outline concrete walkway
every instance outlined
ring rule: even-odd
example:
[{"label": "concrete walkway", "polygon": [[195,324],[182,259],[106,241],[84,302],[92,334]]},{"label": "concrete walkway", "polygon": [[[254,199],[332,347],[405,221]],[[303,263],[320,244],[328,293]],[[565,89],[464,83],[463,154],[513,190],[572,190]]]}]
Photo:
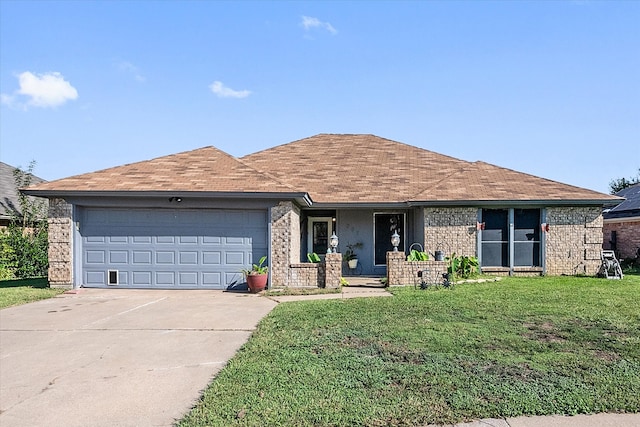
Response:
[{"label": "concrete walkway", "polygon": [[393,295],[384,288],[380,287],[352,286],[343,287],[340,293],[335,293],[311,295],[271,295],[267,297],[277,302],[285,302],[311,300],[342,299],[369,297],[390,297]]}]

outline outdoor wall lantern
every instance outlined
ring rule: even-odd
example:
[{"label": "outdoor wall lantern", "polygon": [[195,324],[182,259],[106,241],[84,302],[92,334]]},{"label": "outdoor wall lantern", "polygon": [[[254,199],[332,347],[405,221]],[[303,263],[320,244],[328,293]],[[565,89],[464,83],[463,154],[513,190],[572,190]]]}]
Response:
[{"label": "outdoor wall lantern", "polygon": [[333,253],[336,253],[339,241],[337,236],[334,231],[330,238],[330,242],[331,250]]},{"label": "outdoor wall lantern", "polygon": [[391,237],[391,243],[393,247],[393,251],[395,252],[398,251],[398,247],[400,243],[400,237],[397,232],[398,231],[394,231],[393,235]]}]

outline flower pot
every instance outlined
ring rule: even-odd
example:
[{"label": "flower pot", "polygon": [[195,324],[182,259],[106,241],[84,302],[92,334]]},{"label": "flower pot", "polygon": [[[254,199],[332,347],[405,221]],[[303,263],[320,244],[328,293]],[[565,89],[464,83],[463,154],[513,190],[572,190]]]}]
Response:
[{"label": "flower pot", "polygon": [[247,283],[249,290],[249,292],[253,293],[257,293],[262,291],[266,289],[268,278],[268,274],[250,274],[246,276]]},{"label": "flower pot", "polygon": [[348,261],[348,265],[350,269],[354,269],[357,268],[358,260],[359,259],[352,259]]}]

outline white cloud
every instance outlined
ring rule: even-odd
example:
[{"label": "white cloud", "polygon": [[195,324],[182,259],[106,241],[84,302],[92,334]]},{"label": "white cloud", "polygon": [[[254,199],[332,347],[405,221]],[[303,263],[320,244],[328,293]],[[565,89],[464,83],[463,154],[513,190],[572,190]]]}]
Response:
[{"label": "white cloud", "polygon": [[[70,100],[74,100],[78,98],[78,92],[59,72],[51,72],[37,75],[28,71],[25,71],[17,76],[19,81],[19,89],[11,95],[2,94],[0,101],[5,104],[11,107],[20,107],[25,109],[29,106],[47,108],[60,106]],[[22,102],[22,98],[19,96],[26,97],[26,102]]]},{"label": "white cloud", "polygon": [[317,28],[322,28],[335,35],[338,31],[328,22],[323,22],[318,19],[314,17],[302,16],[302,20],[301,25],[306,31]]},{"label": "white cloud", "polygon": [[145,82],[146,78],[142,75],[138,67],[131,63],[126,61],[121,62],[116,65],[120,71],[131,74],[138,82]]},{"label": "white cloud", "polygon": [[217,95],[220,98],[244,98],[250,95],[252,91],[246,90],[237,91],[225,86],[221,81],[214,81],[209,87],[213,93]]}]

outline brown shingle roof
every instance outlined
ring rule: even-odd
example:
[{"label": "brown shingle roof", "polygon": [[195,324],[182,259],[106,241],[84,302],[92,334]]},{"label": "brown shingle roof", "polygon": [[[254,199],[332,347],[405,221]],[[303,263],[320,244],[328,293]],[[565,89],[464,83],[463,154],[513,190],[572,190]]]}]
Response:
[{"label": "brown shingle roof", "polygon": [[437,201],[441,200],[462,201],[493,201],[506,200],[510,201],[577,200],[615,199],[614,197],[594,191],[573,186],[504,168],[479,161],[470,163],[461,169],[446,177],[439,182],[412,197],[412,201]]},{"label": "brown shingle roof", "polygon": [[101,191],[106,192],[131,192],[162,191],[250,193],[309,193],[314,203],[337,204],[366,203],[427,203],[477,201],[567,201],[609,202],[618,201],[616,197],[522,173],[481,162],[468,162],[409,145],[372,135],[321,134],[265,150],[237,159],[213,147],[208,147],[41,184],[28,188],[36,193]]},{"label": "brown shingle roof", "polygon": [[214,147],[206,147],[195,150],[103,170],[45,183],[30,187],[29,191],[101,191],[105,192],[122,191],[138,192],[143,191],[223,192],[260,192],[291,193],[295,189],[251,168],[235,158]]},{"label": "brown shingle roof", "polygon": [[614,197],[597,192],[568,185],[480,162],[468,162],[398,142],[371,135],[320,134],[243,157],[243,161],[262,171],[267,171],[281,181],[306,190],[315,202],[328,203],[340,203],[361,202],[370,203],[464,201],[480,201],[601,200],[610,200]]}]

